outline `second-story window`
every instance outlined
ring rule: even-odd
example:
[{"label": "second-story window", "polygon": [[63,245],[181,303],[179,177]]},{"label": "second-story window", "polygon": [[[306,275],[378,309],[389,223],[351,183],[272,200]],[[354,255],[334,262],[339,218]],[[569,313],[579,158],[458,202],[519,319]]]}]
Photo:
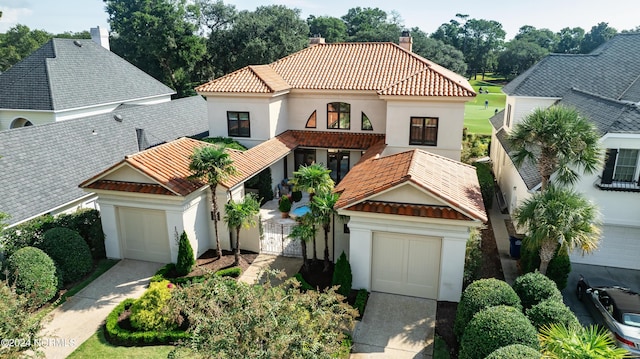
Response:
[{"label": "second-story window", "polygon": [[428,117],[411,117],[410,130],[410,134],[409,145],[418,145],[437,146],[438,122],[438,118]]},{"label": "second-story window", "polygon": [[228,137],[250,137],[250,125],[249,112],[243,112],[227,111],[228,129]]},{"label": "second-story window", "polygon": [[333,102],[327,104],[327,129],[350,129],[350,104],[341,102]]}]

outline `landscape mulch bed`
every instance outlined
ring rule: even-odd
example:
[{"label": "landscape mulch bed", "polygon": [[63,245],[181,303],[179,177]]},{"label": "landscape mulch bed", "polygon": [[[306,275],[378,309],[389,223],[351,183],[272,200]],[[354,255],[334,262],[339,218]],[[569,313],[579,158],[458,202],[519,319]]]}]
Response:
[{"label": "landscape mulch bed", "polygon": [[[190,277],[201,276],[210,273],[214,273],[222,269],[234,267],[233,263],[235,259],[234,251],[222,250],[222,257],[218,260],[216,250],[210,249],[201,255],[196,261],[196,265],[192,271],[184,277]],[[258,255],[258,253],[242,250],[241,251],[239,265],[243,273],[246,271]],[[175,278],[179,275],[174,271],[167,273],[166,278]]]},{"label": "landscape mulch bed", "polygon": [[[315,288],[317,288],[321,291],[331,286],[333,277],[334,264],[330,263],[329,271],[324,272],[324,263],[322,259],[319,259],[315,264],[311,259],[308,264],[308,268],[305,272],[301,266],[299,271],[306,282]],[[347,303],[353,306],[355,302],[358,291],[353,288],[347,298]]]}]

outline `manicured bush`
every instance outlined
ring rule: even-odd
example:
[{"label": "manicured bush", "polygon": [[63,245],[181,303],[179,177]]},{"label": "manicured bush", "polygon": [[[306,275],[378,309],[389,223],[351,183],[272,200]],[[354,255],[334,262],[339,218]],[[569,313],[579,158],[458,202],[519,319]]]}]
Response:
[{"label": "manicured bush", "polygon": [[296,273],[294,276],[294,277],[300,284],[300,288],[305,291],[308,290],[314,290],[315,288],[310,285],[303,277],[301,273]]},{"label": "manicured bush", "polygon": [[470,237],[466,244],[465,264],[463,278],[463,286],[464,288],[477,279],[477,274],[482,263],[481,238],[480,230],[476,229],[472,229],[470,233]]},{"label": "manicured bush", "polygon": [[280,199],[278,208],[281,212],[286,213],[290,212],[292,204],[291,205],[291,201],[287,195],[283,195]]},{"label": "manicured bush", "polygon": [[294,202],[299,202],[302,198],[302,192],[300,191],[293,191],[291,194],[292,198],[290,199]]},{"label": "manicured bush", "polygon": [[163,331],[176,329],[177,325],[165,307],[171,297],[171,291],[174,285],[166,280],[158,282],[150,283],[149,287],[139,299],[135,300],[131,307],[131,311],[130,320],[133,327],[140,331]]},{"label": "manicured bush", "polygon": [[522,344],[537,350],[539,347],[537,331],[520,310],[509,306],[501,305],[499,306],[491,307],[476,313],[465,329],[460,346],[459,359],[482,359],[501,347],[513,344]]},{"label": "manicured bush", "polygon": [[216,272],[215,273],[214,275],[221,277],[231,277],[235,278],[239,277],[242,273],[242,269],[239,267],[232,267],[230,268],[222,269]]},{"label": "manicured bush", "polygon": [[192,270],[196,262],[194,257],[193,250],[187,235],[185,231],[183,231],[180,237],[179,242],[179,246],[176,266],[175,268],[178,275],[183,276],[189,274]]},{"label": "manicured bush", "polygon": [[[32,314],[27,299],[23,296],[18,294],[3,281],[0,281],[0,338],[7,339],[17,339],[22,340],[22,343],[34,343],[40,329],[40,324],[41,316]],[[18,352],[26,349],[31,346],[24,347],[18,346],[1,345],[0,348],[0,358],[6,358],[21,357]]]},{"label": "manicured bush", "polygon": [[364,313],[365,308],[368,300],[369,292],[365,289],[360,289],[357,293],[357,295],[354,304],[354,308],[358,310],[359,314],[359,318],[361,318]]},{"label": "manicured bush", "polygon": [[57,291],[59,282],[56,273],[56,267],[53,261],[46,253],[39,249],[34,247],[26,247],[18,250],[9,257],[7,261],[7,267],[10,284],[15,286],[17,294],[25,295],[28,305],[34,307],[38,307],[45,303],[54,297]]},{"label": "manicured bush", "polygon": [[521,311],[521,303],[519,298],[513,289],[506,282],[492,278],[487,279],[481,279],[474,282],[467,287],[462,294],[457,310],[454,326],[454,331],[458,339],[461,340],[466,327],[475,314],[486,308],[499,305],[505,305],[514,307]]},{"label": "manicured bush", "polygon": [[477,162],[473,164],[476,168],[477,175],[484,204],[487,209],[492,208],[493,200],[495,193],[495,187],[493,174],[491,172],[491,168],[489,164],[485,163],[479,163]]},{"label": "manicured bush", "polygon": [[42,242],[44,230],[42,228],[46,225],[54,222],[54,218],[49,215],[44,215],[4,230],[2,236],[0,236],[0,243],[6,259],[18,250],[25,247],[36,247]]},{"label": "manicured bush", "polygon": [[542,356],[540,352],[528,346],[520,344],[513,344],[498,349],[493,352],[488,356],[484,359],[540,359]]},{"label": "manicured bush", "polygon": [[187,339],[191,336],[187,332],[180,330],[154,331],[132,331],[121,327],[119,323],[119,318],[126,310],[130,309],[135,301],[134,299],[126,299],[113,309],[113,310],[107,317],[105,325],[105,338],[111,343],[117,345],[124,345],[128,346],[137,345],[154,345],[175,343],[181,340]]},{"label": "manicured bush", "polygon": [[568,327],[575,325],[579,325],[579,321],[575,315],[562,301],[562,300],[548,299],[537,304],[525,311],[526,315],[534,326],[539,329],[546,325],[555,324],[563,324]]},{"label": "manicured bush", "polygon": [[[568,276],[571,270],[571,263],[566,249],[562,249],[558,248],[553,258],[550,262],[547,271],[546,276],[556,283],[557,288],[560,290],[566,288]],[[531,248],[525,244],[527,240],[525,237],[521,249],[520,268],[523,273],[533,272],[540,267],[540,261],[538,249]]]},{"label": "manicured bush", "polygon": [[175,271],[176,265],[173,263],[169,263],[162,267],[151,277],[150,282],[159,282],[166,279],[170,279],[166,276],[170,273]]},{"label": "manicured bush", "polygon": [[66,228],[56,227],[45,232],[43,240],[39,247],[52,258],[58,269],[58,274],[64,283],[70,283],[78,281],[93,268],[93,262],[90,250],[83,238],[75,231]]},{"label": "manicured bush", "polygon": [[544,300],[551,299],[562,302],[562,295],[553,281],[539,272],[535,271],[519,276],[515,281],[513,285],[514,290],[521,300],[522,305],[525,310],[530,308]]},{"label": "manicured bush", "polygon": [[343,251],[335,265],[334,270],[332,281],[332,285],[338,285],[339,287],[337,291],[340,294],[344,296],[348,296],[351,290],[352,286],[352,273],[350,265],[348,261],[344,252]]}]

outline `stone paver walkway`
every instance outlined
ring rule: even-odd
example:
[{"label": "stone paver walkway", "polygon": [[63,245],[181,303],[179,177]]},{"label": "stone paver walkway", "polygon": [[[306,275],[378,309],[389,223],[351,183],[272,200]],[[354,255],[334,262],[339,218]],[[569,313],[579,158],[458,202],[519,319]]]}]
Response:
[{"label": "stone paver walkway", "polygon": [[264,270],[268,268],[273,269],[277,269],[285,272],[286,277],[280,280],[272,278],[271,282],[274,286],[280,283],[286,278],[291,277],[297,273],[302,265],[302,258],[285,257],[267,254],[259,254],[248,269],[240,276],[239,280],[249,284],[254,284],[258,283],[263,284],[265,280]]}]

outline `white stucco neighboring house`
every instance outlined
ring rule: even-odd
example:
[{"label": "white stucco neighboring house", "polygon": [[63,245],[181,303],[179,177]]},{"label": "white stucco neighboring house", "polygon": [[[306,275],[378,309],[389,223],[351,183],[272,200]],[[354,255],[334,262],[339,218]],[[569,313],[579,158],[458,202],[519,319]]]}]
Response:
[{"label": "white stucco neighboring house", "polygon": [[531,162],[519,168],[515,167],[509,154],[510,148],[507,137],[510,130],[536,108],[545,108],[558,104],[573,107],[594,123],[601,136],[600,146],[607,152],[602,170],[590,175],[582,175],[574,189],[584,194],[600,208],[603,223],[600,247],[595,253],[584,256],[574,253],[570,256],[573,262],[633,269],[640,269],[640,218],[636,215],[640,208],[640,108],[640,63],[636,60],[640,54],[640,33],[629,33],[616,36],[589,54],[583,55],[555,54],[549,55],[503,88],[507,96],[506,108],[491,119],[494,128],[490,152],[494,171],[507,208],[510,213],[534,192],[540,189],[540,176]]},{"label": "white stucco neighboring house", "polygon": [[[325,164],[330,170],[340,197],[335,210],[349,217],[345,226],[334,221],[331,237],[331,260],[345,251],[351,263],[355,286],[367,289],[458,302],[461,293],[465,248],[470,229],[480,226],[487,220],[474,167],[459,163],[465,102],[476,96],[466,79],[393,43],[347,43],[325,44],[315,39],[315,44],[268,65],[248,66],[197,87],[196,91],[207,99],[210,136],[232,137],[249,148],[245,151],[228,150],[238,174],[220,183],[217,194],[220,209],[230,199],[238,200],[245,194],[244,183],[266,168],[271,168],[273,190],[301,166],[316,162]],[[211,207],[204,208],[210,193],[202,184],[188,179],[188,150],[205,144],[193,140],[181,139],[131,156],[83,183],[80,187],[99,194],[99,202],[104,212],[105,204],[111,213],[102,217],[107,236],[107,250],[110,256],[135,258],[142,254],[128,251],[140,243],[129,244],[132,235],[149,239],[148,247],[159,240],[163,242],[157,260],[175,260],[175,249],[171,243],[174,232],[187,231],[198,254],[207,246],[216,248],[211,228]],[[261,250],[261,233],[256,229],[242,233],[242,249]],[[224,249],[231,249],[230,235],[221,222],[220,239]],[[163,223],[155,230],[167,231],[166,235],[139,232],[149,223]],[[140,210],[137,218],[145,224],[134,229],[128,224],[130,211]],[[183,194],[175,188],[176,183],[192,186]],[[190,219],[189,209],[204,207],[190,212],[202,217]],[[210,228],[208,236],[203,238],[204,228]],[[198,234],[194,226],[203,228]],[[167,198],[163,207],[158,204]]]}]

